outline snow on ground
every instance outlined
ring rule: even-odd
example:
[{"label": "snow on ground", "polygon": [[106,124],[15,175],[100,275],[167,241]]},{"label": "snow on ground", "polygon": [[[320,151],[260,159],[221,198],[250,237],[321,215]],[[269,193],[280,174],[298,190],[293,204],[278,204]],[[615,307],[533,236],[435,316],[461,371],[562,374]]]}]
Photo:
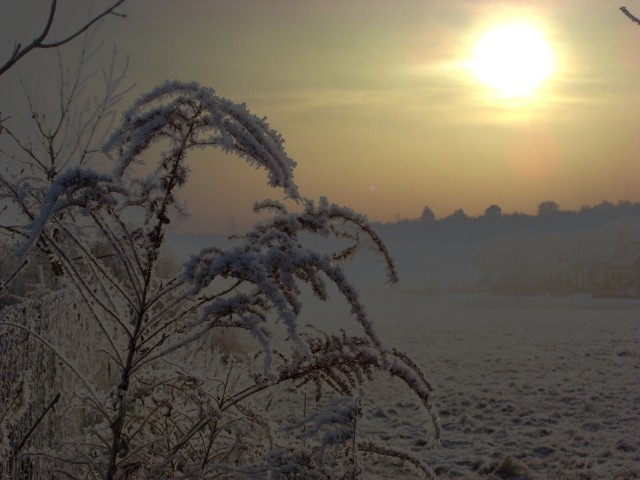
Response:
[{"label": "snow on ground", "polygon": [[[384,292],[379,289],[363,291],[363,298],[382,338],[389,344],[405,350],[424,368],[435,390],[432,400],[438,411],[443,429],[441,448],[431,449],[433,429],[413,398],[400,396],[398,385],[375,384],[373,391],[379,400],[365,398],[365,415],[361,429],[379,433],[391,446],[405,445],[414,452],[424,454],[429,465],[443,478],[524,478],[589,479],[640,478],[640,302],[623,300],[595,300],[588,296],[555,297],[504,297],[485,294],[454,294],[431,297],[421,292],[393,289]],[[346,311],[343,304],[322,305],[312,300],[306,313],[322,328],[333,329],[340,327]],[[401,478],[408,475],[406,470],[392,462],[375,463],[371,475],[380,478]]]}]

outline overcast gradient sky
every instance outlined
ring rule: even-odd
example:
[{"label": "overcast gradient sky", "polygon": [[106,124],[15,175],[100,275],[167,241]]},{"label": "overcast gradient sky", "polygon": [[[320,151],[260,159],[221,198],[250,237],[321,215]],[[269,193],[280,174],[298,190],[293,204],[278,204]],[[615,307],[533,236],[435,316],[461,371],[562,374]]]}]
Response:
[{"label": "overcast gradient sky", "polygon": [[[126,20],[111,18],[101,29],[98,36],[130,56],[128,76],[138,95],[166,79],[194,80],[215,88],[218,94],[246,104],[285,137],[288,154],[298,162],[296,179],[304,195],[313,198],[324,195],[380,221],[418,217],[426,205],[442,218],[460,207],[469,215],[481,214],[492,203],[507,211],[535,212],[539,202],[552,199],[568,210],[603,201],[640,200],[640,30],[619,12],[617,3],[602,0],[522,1],[458,0],[129,0],[122,10],[130,14]],[[530,19],[541,27],[556,56],[557,72],[536,97],[527,102],[499,102],[487,99],[487,90],[461,65],[469,57],[474,42],[489,24],[518,17]],[[192,217],[180,229],[191,232],[225,232],[231,216],[241,229],[249,224],[251,201],[278,195],[264,186],[264,172],[254,171],[237,159],[206,152],[192,157],[193,178],[184,193]],[[0,18],[30,2],[3,1]],[[37,24],[32,13],[20,34]],[[640,15],[640,0],[626,5]],[[31,13],[46,2],[32,0]]]}]

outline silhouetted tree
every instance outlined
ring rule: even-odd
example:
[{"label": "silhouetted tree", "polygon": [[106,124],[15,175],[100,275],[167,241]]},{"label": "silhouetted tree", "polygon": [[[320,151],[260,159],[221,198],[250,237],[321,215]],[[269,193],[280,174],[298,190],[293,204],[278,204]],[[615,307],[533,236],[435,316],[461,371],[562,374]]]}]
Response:
[{"label": "silhouetted tree", "polygon": [[431,209],[427,206],[426,205],[420,217],[420,221],[426,224],[433,223],[436,219],[435,215]]},{"label": "silhouetted tree", "polygon": [[558,204],[554,201],[544,201],[538,205],[538,216],[542,216],[559,212],[560,208]]},{"label": "silhouetted tree", "polygon": [[469,218],[466,214],[463,209],[457,209],[453,214],[448,217],[449,219],[460,220],[464,220]]},{"label": "silhouetted tree", "polygon": [[484,216],[487,218],[498,218],[502,216],[502,208],[497,205],[490,205],[485,211]]}]

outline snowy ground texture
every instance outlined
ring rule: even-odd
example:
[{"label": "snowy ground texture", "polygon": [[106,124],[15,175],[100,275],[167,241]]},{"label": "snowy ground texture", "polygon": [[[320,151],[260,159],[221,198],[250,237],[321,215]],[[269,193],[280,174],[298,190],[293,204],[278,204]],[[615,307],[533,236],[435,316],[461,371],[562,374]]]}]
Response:
[{"label": "snowy ground texture", "polygon": [[[384,402],[364,400],[365,410],[361,430],[377,431],[393,445],[405,444],[415,452],[421,452],[440,478],[625,479],[640,478],[640,302],[623,300],[594,300],[587,296],[514,298],[476,294],[429,296],[421,292],[395,288],[386,293],[377,290],[363,292],[365,303],[375,319],[376,326],[384,341],[407,351],[426,371],[435,391],[432,401],[438,410],[443,430],[441,448],[431,449],[433,432],[414,399],[398,397],[397,391],[381,385],[374,389]],[[313,305],[312,314],[320,324],[332,328],[338,327],[338,306]],[[369,474],[379,478],[402,478],[409,473],[399,464],[380,462]]]}]

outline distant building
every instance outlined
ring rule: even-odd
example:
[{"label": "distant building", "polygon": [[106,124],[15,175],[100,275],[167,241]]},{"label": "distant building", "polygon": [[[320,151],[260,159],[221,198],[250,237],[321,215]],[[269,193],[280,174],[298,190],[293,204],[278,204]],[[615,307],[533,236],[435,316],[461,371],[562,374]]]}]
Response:
[{"label": "distant building", "polygon": [[517,294],[539,294],[543,293],[562,294],[588,292],[599,297],[640,297],[640,219],[634,218],[608,224],[598,230],[574,234],[570,240],[555,234],[524,234],[496,237],[489,240],[478,250],[473,266],[480,272],[480,289],[496,293]]},{"label": "distant building", "polygon": [[553,234],[519,234],[492,238],[479,249],[473,266],[480,271],[482,288],[496,293],[519,294],[528,294],[549,292],[552,286],[557,283],[562,275],[560,267],[563,254],[566,248],[567,240],[563,237]]},{"label": "distant building", "polygon": [[615,253],[617,246],[619,233],[616,228],[609,224],[597,230],[574,234],[569,243],[563,258],[561,266],[565,273],[566,283],[571,292],[592,292],[595,285],[605,279],[608,269],[607,264]]},{"label": "distant building", "polygon": [[640,297],[640,221],[634,222],[622,222],[618,227],[615,251],[608,260],[602,280],[593,286],[593,295],[599,297]]}]

